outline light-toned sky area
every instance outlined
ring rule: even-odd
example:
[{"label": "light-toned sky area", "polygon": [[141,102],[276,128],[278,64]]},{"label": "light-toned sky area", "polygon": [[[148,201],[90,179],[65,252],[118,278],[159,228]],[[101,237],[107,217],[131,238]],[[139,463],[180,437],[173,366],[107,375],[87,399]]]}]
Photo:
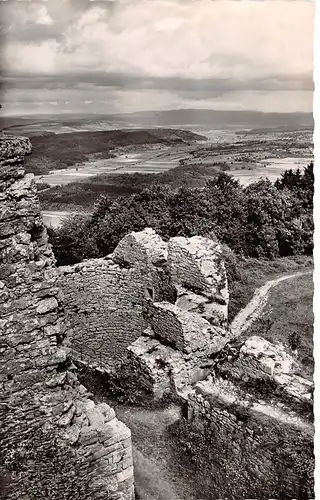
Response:
[{"label": "light-toned sky area", "polygon": [[3,114],[19,114],[55,112],[91,112],[106,113],[183,108],[277,111],[312,111],[313,77],[313,28],[314,4],[311,0],[45,0],[1,0],[1,69]]}]

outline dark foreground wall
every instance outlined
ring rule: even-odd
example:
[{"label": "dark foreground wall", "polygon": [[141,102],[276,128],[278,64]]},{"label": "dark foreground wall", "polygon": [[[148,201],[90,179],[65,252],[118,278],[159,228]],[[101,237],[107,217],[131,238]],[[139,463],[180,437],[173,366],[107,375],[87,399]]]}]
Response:
[{"label": "dark foreground wall", "polygon": [[58,277],[54,259],[40,213],[33,176],[24,174],[23,165],[24,155],[32,150],[28,140],[0,136],[0,351],[1,355],[0,368],[0,497],[7,500],[74,499],[133,500],[133,475],[130,430],[115,418],[114,410],[105,404],[95,405],[84,388],[79,383],[69,360],[66,345],[68,329],[65,319],[63,302],[57,282]]},{"label": "dark foreground wall", "polygon": [[314,427],[313,422],[313,382],[298,376],[295,372],[295,361],[281,344],[276,345],[254,335],[232,350],[227,346],[216,361],[212,374],[207,379],[196,384],[188,397],[188,421],[180,424],[180,437],[191,445],[192,453],[205,483],[218,493],[217,498],[251,498],[304,499],[313,498],[314,455],[313,450]]},{"label": "dark foreground wall", "polygon": [[198,396],[189,402],[189,422],[180,422],[180,438],[189,444],[192,454],[196,461],[199,472],[203,475],[205,487],[216,491],[216,496],[211,498],[238,498],[309,499],[313,498],[313,477],[314,469],[313,446],[313,436],[293,421],[285,421],[258,411],[246,411],[242,406],[228,406],[209,403],[208,399]]}]

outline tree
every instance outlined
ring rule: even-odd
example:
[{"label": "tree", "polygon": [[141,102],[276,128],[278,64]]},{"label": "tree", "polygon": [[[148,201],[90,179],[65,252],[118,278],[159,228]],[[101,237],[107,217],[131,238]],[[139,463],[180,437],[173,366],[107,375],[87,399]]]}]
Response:
[{"label": "tree", "polygon": [[288,170],[281,174],[280,178],[275,182],[275,187],[280,190],[287,189],[291,191],[296,195],[304,209],[308,209],[313,210],[314,182],[314,165],[312,161],[311,163],[304,167],[303,173],[298,169],[294,172],[292,169]]},{"label": "tree", "polygon": [[166,237],[179,236],[183,236],[188,237],[196,235],[207,235],[210,231],[214,231],[215,226],[209,215],[209,206],[205,195],[205,191],[201,189],[181,188],[169,199],[169,207],[170,225],[166,229]]},{"label": "tree", "polygon": [[308,166],[304,168],[304,173],[302,179],[303,201],[304,201],[303,206],[307,209],[313,210],[314,185],[314,165],[312,161]]},{"label": "tree", "polygon": [[301,187],[301,181],[302,177],[300,169],[293,171],[292,168],[281,173],[280,178],[278,178],[275,182],[275,187],[279,189],[283,189],[286,188],[291,190],[298,189]]},{"label": "tree", "polygon": [[210,219],[214,224],[216,234],[219,239],[237,252],[242,253],[245,251],[245,231],[246,209],[244,201],[244,192],[238,181],[234,179],[226,173],[222,172],[208,182],[205,192],[209,206],[208,215]]},{"label": "tree", "polygon": [[247,212],[247,217],[245,222],[246,240],[246,249],[249,255],[260,258],[262,257],[273,258],[279,255],[279,250],[277,238],[278,232],[282,230],[285,208],[282,198],[269,180],[263,180],[250,185],[244,190],[245,194],[245,201]]},{"label": "tree", "polygon": [[53,246],[54,253],[57,260],[58,265],[68,265],[73,264],[87,258],[91,258],[99,256],[99,252],[96,243],[95,234],[91,232],[89,224],[89,216],[79,214],[71,216],[64,220],[62,226],[54,230],[50,229],[49,234],[50,242]]},{"label": "tree", "polygon": [[313,253],[313,203],[314,183],[313,162],[301,171],[288,170],[273,184],[268,180],[259,181],[244,188],[238,182],[225,172],[220,172],[206,184],[205,188],[190,188],[182,187],[176,190],[166,185],[154,185],[128,197],[120,197],[113,201],[107,194],[99,197],[91,216],[79,216],[68,218],[58,230],[52,231],[51,238],[59,264],[70,264],[86,258],[105,255],[112,252],[121,239],[131,231],[139,231],[150,226],[165,239],[178,235],[189,237],[195,235],[208,236],[213,234],[237,254],[261,258]]}]

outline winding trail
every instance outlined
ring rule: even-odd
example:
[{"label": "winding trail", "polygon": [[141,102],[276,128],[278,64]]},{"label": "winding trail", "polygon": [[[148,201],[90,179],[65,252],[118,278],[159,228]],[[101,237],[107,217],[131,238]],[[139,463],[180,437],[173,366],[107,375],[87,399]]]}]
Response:
[{"label": "winding trail", "polygon": [[[172,440],[167,431],[168,426],[181,418],[182,409],[174,404],[165,409],[151,409],[134,407],[127,405],[119,404],[115,406],[117,417],[127,425],[132,431],[134,470],[137,500],[202,500],[201,495],[202,491],[185,464],[181,463],[179,456],[176,452],[177,443]],[[230,328],[234,336],[238,336],[247,329],[250,325],[261,313],[267,301],[269,291],[283,281],[314,273],[312,269],[287,275],[269,281],[256,290],[252,299],[238,314],[233,321]]]},{"label": "winding trail", "polygon": [[254,295],[246,307],[239,312],[230,325],[230,330],[233,337],[236,337],[248,329],[252,322],[260,315],[266,304],[269,291],[281,282],[290,279],[296,278],[307,275],[313,274],[313,270],[309,270],[279,277],[279,278],[274,279],[267,282],[261,287],[255,290]]}]

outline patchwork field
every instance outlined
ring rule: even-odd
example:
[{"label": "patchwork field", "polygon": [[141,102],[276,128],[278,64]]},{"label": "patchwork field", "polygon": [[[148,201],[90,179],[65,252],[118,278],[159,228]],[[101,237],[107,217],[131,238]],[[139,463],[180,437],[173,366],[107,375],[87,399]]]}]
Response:
[{"label": "patchwork field", "polygon": [[[188,144],[198,140],[206,140],[204,136],[186,130],[172,129],[126,129],[122,130],[90,131],[80,131],[60,134],[48,133],[31,136],[32,148],[32,155],[27,158],[26,165],[27,171],[39,175],[46,175],[51,171],[63,171],[73,167],[77,168],[82,164],[84,170],[98,162],[97,167],[103,161],[117,157],[123,152],[142,152],[153,146],[162,146],[166,147],[176,145]],[[75,180],[76,170],[71,180]]]},{"label": "patchwork field", "polygon": [[90,210],[100,194],[105,193],[112,197],[127,196],[153,184],[167,184],[174,187],[186,186],[201,187],[220,170],[228,171],[245,186],[260,179],[268,179],[274,182],[284,170],[302,168],[312,161],[312,130],[309,126],[292,128],[286,126],[275,128],[243,129],[239,126],[221,126],[207,123],[200,125],[188,120],[183,112],[184,119],[170,128],[160,128],[160,123],[156,126],[145,118],[144,127],[131,116],[105,117],[50,117],[4,120],[9,132],[31,136],[33,151],[26,163],[27,172],[35,173],[45,221],[54,226],[59,225],[68,212]]}]

